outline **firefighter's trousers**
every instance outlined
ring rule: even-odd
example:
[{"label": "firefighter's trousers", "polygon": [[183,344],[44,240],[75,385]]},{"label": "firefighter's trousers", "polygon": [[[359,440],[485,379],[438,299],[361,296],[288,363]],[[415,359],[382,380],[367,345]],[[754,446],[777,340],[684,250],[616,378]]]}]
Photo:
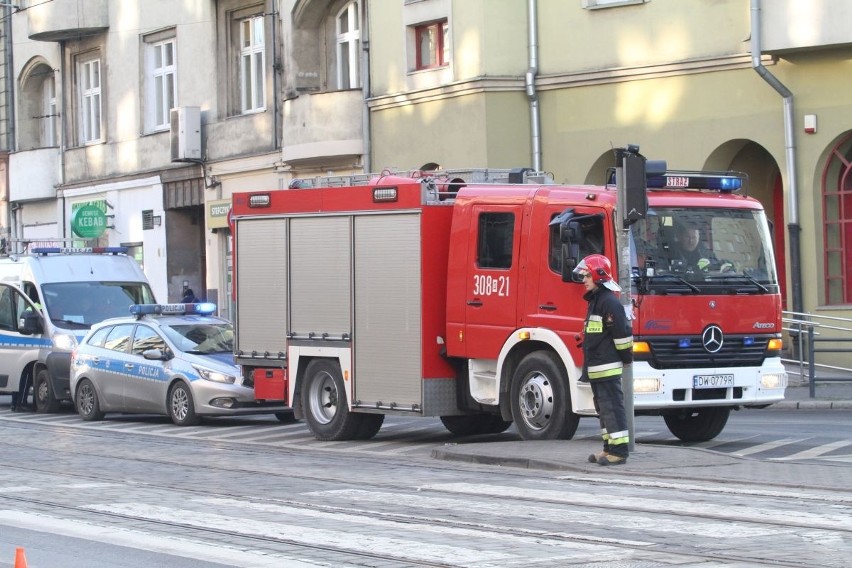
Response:
[{"label": "firefighter's trousers", "polygon": [[590,383],[593,395],[594,406],[599,416],[603,441],[603,450],[611,454],[622,457],[627,457],[629,452],[629,434],[623,394],[621,376],[616,376],[603,379],[591,379]]}]

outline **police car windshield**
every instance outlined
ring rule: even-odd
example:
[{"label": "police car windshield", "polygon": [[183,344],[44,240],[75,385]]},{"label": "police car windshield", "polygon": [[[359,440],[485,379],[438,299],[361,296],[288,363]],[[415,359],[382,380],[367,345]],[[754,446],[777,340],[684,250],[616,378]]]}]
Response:
[{"label": "police car windshield", "polygon": [[233,327],[228,323],[223,322],[219,323],[197,323],[162,325],[161,329],[168,339],[182,352],[202,355],[207,354],[229,352],[233,352]]},{"label": "police car windshield", "polygon": [[129,305],[140,303],[154,303],[153,294],[147,284],[138,282],[69,282],[42,285],[43,296],[42,300],[44,311],[56,326],[74,329],[88,329],[94,324],[109,318],[127,316]]}]

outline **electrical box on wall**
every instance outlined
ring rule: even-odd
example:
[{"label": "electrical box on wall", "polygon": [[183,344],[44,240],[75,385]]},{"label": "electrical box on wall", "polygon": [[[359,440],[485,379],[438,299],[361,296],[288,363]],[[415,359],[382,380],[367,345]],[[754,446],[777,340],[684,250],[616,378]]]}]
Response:
[{"label": "electrical box on wall", "polygon": [[170,109],[170,134],[171,162],[192,161],[201,161],[200,111],[199,107],[186,106]]}]

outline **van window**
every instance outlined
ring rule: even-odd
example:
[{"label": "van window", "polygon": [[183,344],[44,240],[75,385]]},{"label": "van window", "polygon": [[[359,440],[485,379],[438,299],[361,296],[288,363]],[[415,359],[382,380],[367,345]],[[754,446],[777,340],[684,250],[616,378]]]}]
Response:
[{"label": "van window", "polygon": [[154,303],[153,294],[146,283],[134,282],[69,282],[63,283],[44,284],[42,288],[44,308],[55,325],[73,329],[86,329],[106,319],[114,317],[123,317],[129,315],[130,304]]},{"label": "van window", "polygon": [[0,329],[9,330],[17,330],[17,322],[16,303],[15,298],[16,294],[13,288],[3,286],[0,292]]}]

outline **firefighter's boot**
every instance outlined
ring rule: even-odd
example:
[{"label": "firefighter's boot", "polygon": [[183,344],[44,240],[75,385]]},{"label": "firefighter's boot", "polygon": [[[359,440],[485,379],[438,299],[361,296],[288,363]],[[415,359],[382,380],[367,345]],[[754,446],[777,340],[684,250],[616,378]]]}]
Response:
[{"label": "firefighter's boot", "polygon": [[605,466],[616,465],[620,465],[626,463],[627,457],[615,455],[616,454],[606,454],[597,460],[598,465]]},{"label": "firefighter's boot", "polygon": [[588,459],[589,463],[598,463],[600,459],[604,458],[605,456],[609,455],[607,451],[605,450],[600,451],[602,452],[595,453],[588,456]]}]

